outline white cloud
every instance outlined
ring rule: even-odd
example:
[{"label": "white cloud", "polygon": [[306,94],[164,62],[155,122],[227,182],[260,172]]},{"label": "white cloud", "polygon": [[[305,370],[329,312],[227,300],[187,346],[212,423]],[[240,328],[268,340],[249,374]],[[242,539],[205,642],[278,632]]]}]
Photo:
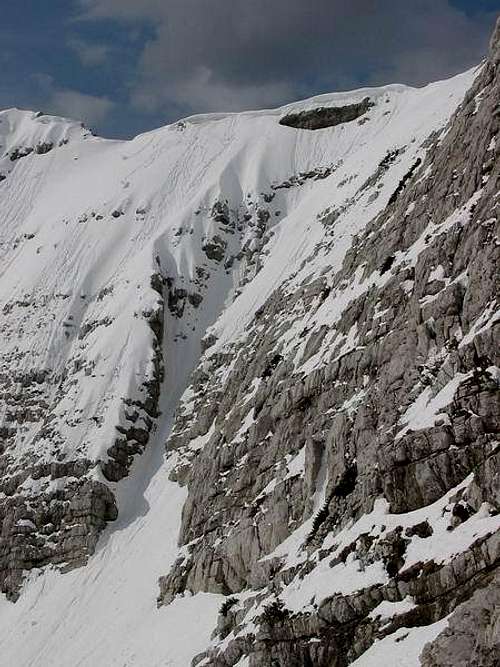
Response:
[{"label": "white cloud", "polygon": [[199,66],[189,78],[172,82],[169,86],[164,87],[155,85],[152,81],[143,82],[132,93],[132,104],[141,111],[154,112],[166,105],[174,103],[180,107],[192,111],[202,110],[206,112],[222,111],[229,112],[247,109],[275,106],[289,100],[293,100],[295,92],[293,87],[286,81],[250,84],[228,83],[216,79],[213,71],[206,67]]},{"label": "white cloud", "polygon": [[48,112],[71,118],[84,121],[87,125],[95,125],[101,123],[114,107],[114,103],[106,97],[101,97],[85,94],[74,90],[66,89],[52,91],[47,103]]},{"label": "white cloud", "polygon": [[88,94],[74,89],[58,86],[56,82],[52,76],[44,73],[34,73],[24,82],[16,88],[5,91],[0,87],[0,108],[13,106],[13,101],[16,106],[39,111],[48,114],[58,115],[84,122],[86,126],[94,128],[101,125],[117,105],[107,97]]}]

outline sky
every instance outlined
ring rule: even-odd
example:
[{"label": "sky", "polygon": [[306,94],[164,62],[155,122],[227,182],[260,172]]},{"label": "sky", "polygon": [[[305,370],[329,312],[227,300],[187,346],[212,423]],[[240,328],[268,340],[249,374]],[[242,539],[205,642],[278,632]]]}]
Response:
[{"label": "sky", "polygon": [[0,108],[27,108],[78,119],[104,137],[129,137],[195,113],[271,107],[321,93],[396,82],[419,86],[458,73],[482,61],[496,17],[500,12],[500,0],[0,0]]}]

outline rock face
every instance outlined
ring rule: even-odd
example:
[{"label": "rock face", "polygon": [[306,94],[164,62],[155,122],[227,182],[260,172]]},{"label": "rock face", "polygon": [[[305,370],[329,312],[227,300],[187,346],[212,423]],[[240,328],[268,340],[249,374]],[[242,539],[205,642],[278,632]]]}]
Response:
[{"label": "rock face", "polygon": [[490,580],[487,586],[477,590],[468,601],[459,606],[451,617],[447,628],[431,643],[426,646],[422,654],[422,666],[427,667],[437,667],[478,665],[493,665],[497,663],[500,652],[500,584],[498,572]]},{"label": "rock face", "polygon": [[[272,293],[236,344],[204,356],[189,392],[195,407],[186,418],[181,410],[167,447],[181,453],[175,479],[189,487],[179,539],[184,551],[172,570],[160,580],[160,605],[185,592],[209,591],[234,596],[234,602],[214,635],[214,646],[200,658],[202,665],[234,665],[246,655],[250,665],[347,665],[400,628],[436,624],[459,605],[448,630],[426,649],[423,664],[496,664],[499,649],[493,638],[498,619],[493,612],[498,583],[499,441],[500,404],[498,362],[498,217],[500,157],[496,141],[499,129],[500,73],[497,66],[498,43],[493,41],[491,56],[443,135],[430,139],[425,159],[415,159],[391,195],[386,208],[356,237],[342,262],[298,283],[290,278]],[[471,662],[454,662],[450,645],[458,637],[466,650]],[[474,613],[482,630],[472,641],[465,618]],[[206,432],[204,448],[194,453],[190,444],[197,434]],[[388,621],[376,612],[385,605],[394,609]],[[444,558],[439,545],[444,539],[452,545]],[[398,610],[405,599],[411,599],[411,609]],[[319,248],[303,262],[314,264]],[[484,513],[492,518],[479,529]],[[388,503],[382,512],[377,497]]]},{"label": "rock face", "polygon": [[[479,70],[418,90],[395,86],[322,98],[272,112],[193,118],[127,142],[105,142],[70,122],[12,110],[0,113],[0,217],[2,221],[0,293],[0,587],[14,605],[0,608],[0,640],[7,655],[21,655],[8,632],[11,610],[28,601],[33,652],[25,651],[19,667],[38,661],[37,647],[59,641],[64,647],[49,664],[157,664],[268,667],[321,667],[399,663],[406,654],[427,667],[461,664],[493,666],[497,659],[500,534],[498,292],[498,194],[500,190],[500,29],[497,25],[488,59]],[[138,592],[147,596],[140,610],[146,625],[140,647],[133,643],[138,618],[122,608],[113,620],[113,640],[94,642],[99,613],[92,586],[119,594],[138,570],[144,578],[125,598],[131,610]],[[201,617],[207,598],[220,606],[203,641],[184,633],[186,607]],[[177,492],[141,495],[155,451],[166,443],[166,461],[154,484]],[[94,647],[83,656],[72,654],[68,637],[87,636]],[[177,652],[177,633],[195,652]],[[59,622],[42,623],[44,603]]]}]

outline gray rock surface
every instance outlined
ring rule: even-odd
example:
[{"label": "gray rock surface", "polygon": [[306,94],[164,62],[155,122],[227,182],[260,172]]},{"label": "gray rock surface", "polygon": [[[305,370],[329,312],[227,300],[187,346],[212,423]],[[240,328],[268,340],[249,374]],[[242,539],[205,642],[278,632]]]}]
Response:
[{"label": "gray rock surface", "polygon": [[282,125],[298,129],[317,130],[335,126],[343,123],[350,122],[364,116],[373,104],[368,96],[359,103],[336,107],[323,107],[315,109],[302,111],[297,113],[290,113],[281,118],[279,122]]},{"label": "gray rock surface", "polygon": [[450,619],[448,627],[431,643],[424,648],[421,661],[423,667],[491,667],[498,664],[500,653],[500,582],[498,572],[487,583],[484,587],[478,589],[469,600],[460,605]]},{"label": "gray rock surface", "polygon": [[[414,163],[389,200],[387,208],[354,241],[341,266],[333,268],[293,289],[285,283],[269,297],[239,343],[213,354],[208,351],[191,381],[196,407],[187,417],[180,411],[167,447],[178,452],[180,461],[173,477],[188,488],[180,537],[184,549],[174,568],[160,580],[159,604],[167,604],[179,593],[207,591],[234,596],[244,592],[244,605],[233,607],[215,635],[226,640],[198,658],[203,665],[235,665],[242,656],[249,656],[249,665],[348,665],[373,643],[403,627],[430,625],[452,613],[451,630],[426,649],[423,665],[461,664],[444,661],[454,634],[462,636],[474,664],[489,665],[496,648],[492,635],[498,623],[490,612],[498,589],[499,535],[494,533],[463,544],[446,562],[427,557],[406,567],[406,555],[436,530],[428,520],[412,522],[413,514],[442,500],[450,534],[485,513],[499,513],[498,442],[500,407],[498,364],[498,321],[491,317],[498,294],[498,197],[500,168],[498,103],[500,98],[499,41],[494,37],[489,59],[443,136],[430,138],[425,159]],[[327,596],[303,611],[280,609],[256,617],[252,610],[272,607],[276,594],[286,600],[291,582],[298,585],[332,556],[331,567],[356,561],[361,569],[380,563],[386,573],[385,583],[358,587],[352,594]],[[340,552],[334,537],[371,511],[377,498],[386,498],[391,515],[401,515],[401,525],[384,535],[385,525],[360,536]],[[303,557],[299,565],[288,565],[285,558],[268,556],[309,518],[310,531],[303,538]],[[410,595],[415,607],[383,625],[369,614],[383,601],[400,602]],[[344,304],[331,324],[315,324],[314,314],[331,304]],[[476,616],[482,626],[476,642],[462,634],[467,612]],[[190,450],[190,440],[207,433],[207,444],[199,451]],[[290,462],[303,455],[305,474],[294,473]],[[434,404],[439,406],[427,420],[412,419]],[[291,345],[284,344],[286,330],[301,332]],[[383,163],[368,187],[373,187],[387,167]],[[326,363],[310,364],[321,350]]]}]

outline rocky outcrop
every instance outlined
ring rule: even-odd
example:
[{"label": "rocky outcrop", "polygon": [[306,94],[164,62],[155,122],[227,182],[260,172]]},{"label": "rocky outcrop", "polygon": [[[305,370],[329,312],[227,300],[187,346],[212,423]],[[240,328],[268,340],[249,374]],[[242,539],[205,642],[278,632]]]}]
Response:
[{"label": "rocky outcrop", "polygon": [[[35,568],[53,565],[65,570],[83,565],[94,551],[99,537],[106,524],[117,519],[118,511],[114,493],[106,482],[118,481],[128,474],[135,456],[143,452],[156,425],[163,372],[163,282],[153,275],[151,283],[157,298],[156,307],[141,312],[141,319],[150,330],[151,358],[147,371],[141,376],[137,390],[121,398],[121,411],[117,414],[104,455],[91,457],[83,455],[83,447],[67,449],[68,433],[99,432],[105,419],[99,412],[88,417],[65,407],[67,399],[82,383],[96,381],[98,362],[87,353],[94,341],[112,325],[114,318],[90,316],[79,321],[71,314],[63,322],[63,339],[74,345],[63,368],[38,368],[29,366],[30,351],[19,352],[15,360],[22,371],[0,373],[0,397],[4,411],[0,437],[0,590],[13,600],[17,599],[25,574]],[[2,340],[35,327],[41,337],[50,327],[60,307],[69,307],[72,298],[66,293],[51,298],[18,300],[6,304],[3,309]],[[94,307],[100,307],[113,297],[113,288],[101,289],[93,300]],[[10,369],[13,359],[3,352],[2,361],[5,369]],[[86,299],[80,299],[86,309],[92,308]]]},{"label": "rocky outcrop", "polygon": [[337,107],[322,107],[288,114],[284,116],[279,120],[279,124],[285,126],[299,129],[316,130],[335,126],[344,123],[351,122],[365,115],[368,110],[374,105],[369,97],[365,97],[361,102]]},{"label": "rocky outcrop", "polygon": [[156,308],[144,311],[142,315],[147,322],[152,334],[152,352],[151,371],[142,383],[143,397],[134,399],[127,397],[123,397],[124,411],[124,423],[115,425],[119,436],[107,451],[108,457],[102,464],[102,472],[107,480],[116,482],[128,475],[135,456],[142,454],[149,441],[159,415],[159,407],[161,387],[164,379],[163,339],[165,322],[164,307],[164,285],[168,282],[158,273],[151,276],[151,287],[158,293],[159,299]]},{"label": "rocky outcrop", "polygon": [[459,606],[451,617],[447,628],[431,643],[424,648],[421,660],[423,667],[465,667],[471,665],[484,667],[496,664],[500,651],[500,581],[498,571],[495,576],[486,582],[486,586],[479,588],[468,601]]},{"label": "rocky outcrop", "polygon": [[224,258],[226,250],[226,244],[224,240],[218,235],[214,235],[213,237],[204,241],[202,248],[208,258],[220,262]]},{"label": "rocky outcrop", "polygon": [[[218,636],[226,639],[225,653],[213,649],[204,656],[207,664],[223,667],[236,664],[241,657],[250,654],[250,665],[270,667],[274,664],[285,665],[317,665],[324,667],[331,665],[346,666],[364,653],[374,641],[380,641],[402,629],[431,624],[451,611],[463,598],[467,599],[476,588],[480,587],[483,592],[457,610],[463,614],[472,608],[472,613],[481,614],[484,638],[464,637],[463,643],[470,642],[471,652],[462,656],[472,655],[472,649],[484,655],[484,661],[476,664],[494,665],[496,642],[494,632],[497,621],[494,605],[497,583],[488,573],[482,574],[472,568],[466,576],[453,574],[470,563],[457,561],[450,566],[429,570],[423,577],[403,576],[387,586],[372,586],[349,596],[338,595],[327,599],[313,610],[301,613],[289,611],[279,599],[260,607],[262,611],[257,619],[258,629],[254,633],[232,639],[245,616],[245,604],[234,603],[226,615],[226,622],[220,624],[217,630]],[[432,645],[426,648],[423,658],[432,666],[452,664],[453,652],[447,652],[446,639],[464,630],[463,616],[451,628],[436,640],[436,645],[442,646],[441,653],[434,653]],[[472,554],[480,558],[480,566],[484,566],[483,554],[488,554],[489,547],[473,547]],[[394,614],[388,619],[382,610],[392,608]],[[494,586],[493,592],[486,593],[489,586]]]},{"label": "rocky outcrop", "polygon": [[103,483],[90,479],[86,475],[90,468],[90,461],[70,461],[61,464],[39,465],[28,467],[1,483],[2,500],[0,507],[0,518],[2,527],[0,535],[0,587],[10,600],[16,600],[25,574],[29,570],[51,564],[58,565],[67,570],[84,564],[95,548],[99,536],[108,521],[114,521],[118,515],[115,499],[109,488]]}]

